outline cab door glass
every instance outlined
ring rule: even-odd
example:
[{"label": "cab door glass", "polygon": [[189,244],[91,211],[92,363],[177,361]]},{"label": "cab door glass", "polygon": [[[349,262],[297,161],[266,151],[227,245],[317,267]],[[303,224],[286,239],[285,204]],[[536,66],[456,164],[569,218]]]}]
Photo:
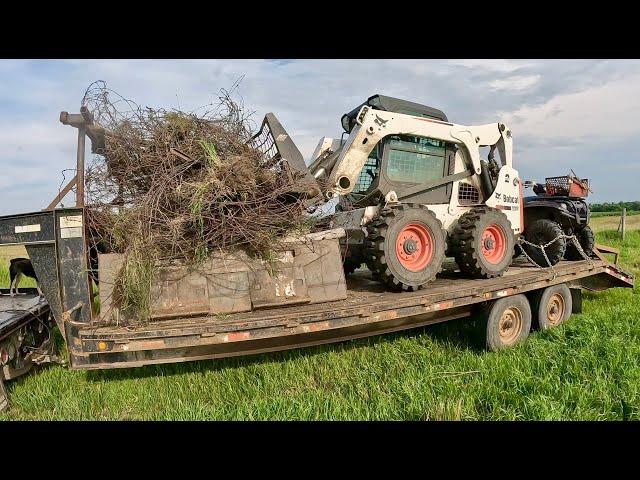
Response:
[{"label": "cab door glass", "polygon": [[423,137],[407,135],[394,135],[389,137],[388,144],[388,157],[386,171],[386,175],[391,182],[419,184],[442,178],[446,175],[446,150],[445,143],[439,140]]},{"label": "cab door glass", "polygon": [[359,175],[355,186],[352,193],[361,194],[367,191],[379,173],[379,165],[380,163],[378,153],[379,149],[377,145],[371,152],[364,165]]}]

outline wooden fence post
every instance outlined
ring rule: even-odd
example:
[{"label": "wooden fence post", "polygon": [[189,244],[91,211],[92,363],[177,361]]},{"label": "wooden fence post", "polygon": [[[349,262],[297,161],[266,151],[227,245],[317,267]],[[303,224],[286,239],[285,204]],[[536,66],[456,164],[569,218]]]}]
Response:
[{"label": "wooden fence post", "polygon": [[623,241],[625,239],[626,223],[626,208],[623,208],[622,212],[621,221],[620,226],[621,224],[621,235]]}]

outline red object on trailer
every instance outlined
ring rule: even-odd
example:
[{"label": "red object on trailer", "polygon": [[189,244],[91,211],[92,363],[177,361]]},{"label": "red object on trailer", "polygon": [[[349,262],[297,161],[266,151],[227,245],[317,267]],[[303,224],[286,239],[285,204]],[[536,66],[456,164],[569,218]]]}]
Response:
[{"label": "red object on trailer", "polygon": [[579,179],[570,175],[566,176],[550,177],[545,178],[546,184],[546,194],[553,196],[567,196],[573,198],[587,198],[589,191],[589,179]]}]

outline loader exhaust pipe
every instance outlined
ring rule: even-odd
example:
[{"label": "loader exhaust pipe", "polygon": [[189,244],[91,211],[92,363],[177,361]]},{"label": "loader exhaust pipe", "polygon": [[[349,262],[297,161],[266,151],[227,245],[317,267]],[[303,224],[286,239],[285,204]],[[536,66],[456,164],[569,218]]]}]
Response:
[{"label": "loader exhaust pipe", "polygon": [[481,173],[480,178],[483,190],[486,198],[490,197],[495,189],[495,186],[491,177],[489,170],[489,163],[487,160],[481,159],[480,164],[481,162]]},{"label": "loader exhaust pipe", "polygon": [[490,147],[487,160],[482,159],[480,160],[481,166],[481,174],[480,176],[482,187],[485,193],[486,198],[490,197],[493,193],[496,187],[495,182],[491,175],[491,164],[495,164],[495,150],[496,146],[495,144]]}]

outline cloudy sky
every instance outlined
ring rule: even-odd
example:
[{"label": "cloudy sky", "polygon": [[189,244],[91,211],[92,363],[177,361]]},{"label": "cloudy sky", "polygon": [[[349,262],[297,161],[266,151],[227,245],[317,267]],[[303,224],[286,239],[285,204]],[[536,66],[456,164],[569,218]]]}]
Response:
[{"label": "cloudy sky", "polygon": [[0,214],[18,213],[43,209],[57,193],[62,179],[61,170],[75,167],[76,129],[59,124],[59,111],[77,112],[86,87],[94,80],[105,80],[109,87],[142,105],[190,110],[215,101],[220,88],[228,88],[244,74],[239,91],[246,107],[254,111],[254,122],[259,123],[266,112],[274,112],[308,160],[321,135],[340,137],[340,116],[377,92],[441,108],[454,123],[477,124],[505,121],[514,131],[514,165],[525,179],[543,180],[545,176],[564,175],[572,168],[581,176],[591,178],[594,192],[591,201],[640,200],[640,155],[634,143],[640,136],[640,60],[245,60],[67,60],[0,60]]}]

